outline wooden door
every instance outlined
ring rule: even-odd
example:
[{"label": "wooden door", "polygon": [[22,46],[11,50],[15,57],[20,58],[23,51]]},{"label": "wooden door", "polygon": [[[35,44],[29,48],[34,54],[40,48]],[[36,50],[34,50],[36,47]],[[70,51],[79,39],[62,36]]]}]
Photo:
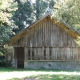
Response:
[{"label": "wooden door", "polygon": [[18,47],[17,50],[17,68],[24,68],[24,48],[22,47]]}]

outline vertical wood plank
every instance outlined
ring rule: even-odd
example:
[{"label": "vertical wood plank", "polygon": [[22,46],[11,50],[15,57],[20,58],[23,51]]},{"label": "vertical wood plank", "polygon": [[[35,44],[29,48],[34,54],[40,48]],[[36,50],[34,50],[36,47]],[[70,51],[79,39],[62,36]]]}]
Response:
[{"label": "vertical wood plank", "polygon": [[38,48],[35,48],[36,52],[36,60],[38,60]]},{"label": "vertical wood plank", "polygon": [[57,59],[55,48],[52,48],[52,59],[55,60]]},{"label": "vertical wood plank", "polygon": [[46,59],[49,60],[49,48],[46,48]]},{"label": "vertical wood plank", "polygon": [[30,60],[32,60],[32,46],[30,49]]},{"label": "vertical wood plank", "polygon": [[78,60],[80,60],[80,48],[77,48],[78,54]]},{"label": "vertical wood plank", "polygon": [[28,60],[28,49],[26,48],[24,48],[24,56],[25,60]]},{"label": "vertical wood plank", "polygon": [[52,60],[52,48],[49,48],[49,60]]},{"label": "vertical wood plank", "polygon": [[40,61],[42,57],[40,56],[42,56],[41,53],[41,48],[38,48],[38,58]]},{"label": "vertical wood plank", "polygon": [[44,60],[44,47],[42,47],[42,60]]},{"label": "vertical wood plank", "polygon": [[50,31],[51,34],[51,48],[53,45],[53,23],[51,27],[50,28],[51,33]]},{"label": "vertical wood plank", "polygon": [[40,24],[40,47],[42,47],[42,24]]}]

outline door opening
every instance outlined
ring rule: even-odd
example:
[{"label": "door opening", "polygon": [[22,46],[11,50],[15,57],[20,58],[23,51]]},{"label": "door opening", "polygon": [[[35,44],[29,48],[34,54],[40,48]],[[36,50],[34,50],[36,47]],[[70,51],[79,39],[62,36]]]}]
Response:
[{"label": "door opening", "polygon": [[17,58],[17,68],[24,68],[24,47],[17,47],[16,52],[17,56],[16,54]]}]

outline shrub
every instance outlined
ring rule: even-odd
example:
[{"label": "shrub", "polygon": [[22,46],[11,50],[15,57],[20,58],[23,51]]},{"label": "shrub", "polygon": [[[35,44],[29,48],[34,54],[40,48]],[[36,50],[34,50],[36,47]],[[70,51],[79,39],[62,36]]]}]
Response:
[{"label": "shrub", "polygon": [[4,50],[0,50],[0,67],[10,67],[11,66],[11,62],[7,60],[6,61],[5,55],[5,51]]}]

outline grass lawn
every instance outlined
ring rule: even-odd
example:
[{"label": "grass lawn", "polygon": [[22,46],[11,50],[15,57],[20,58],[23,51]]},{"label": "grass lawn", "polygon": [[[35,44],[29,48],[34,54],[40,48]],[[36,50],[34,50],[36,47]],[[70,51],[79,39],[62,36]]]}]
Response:
[{"label": "grass lawn", "polygon": [[[20,71],[33,71],[40,72],[38,71],[49,72],[63,72],[61,71],[66,72],[66,71],[69,72],[75,72],[71,70],[53,70],[49,69],[51,70],[47,69],[48,70],[44,69],[20,69],[12,68],[0,67],[0,72],[7,72]],[[79,72],[80,72],[80,71],[76,71]]]},{"label": "grass lawn", "polygon": [[31,76],[20,79],[21,78],[17,78],[7,79],[10,80],[80,80],[80,75],[38,75],[36,76]]},{"label": "grass lawn", "polygon": [[0,80],[80,80],[80,71],[67,71],[53,70],[37,70],[25,69],[21,69],[7,68],[0,68]]}]

